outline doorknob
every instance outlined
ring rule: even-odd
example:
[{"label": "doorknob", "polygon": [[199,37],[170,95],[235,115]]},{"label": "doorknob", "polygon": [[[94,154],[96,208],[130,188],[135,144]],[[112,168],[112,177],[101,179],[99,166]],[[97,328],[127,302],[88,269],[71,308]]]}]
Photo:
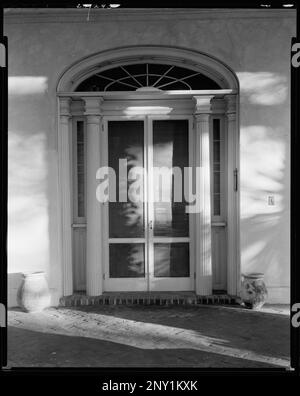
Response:
[{"label": "doorknob", "polygon": [[152,230],[153,228],[153,221],[151,221],[153,220],[149,221],[149,229]]}]

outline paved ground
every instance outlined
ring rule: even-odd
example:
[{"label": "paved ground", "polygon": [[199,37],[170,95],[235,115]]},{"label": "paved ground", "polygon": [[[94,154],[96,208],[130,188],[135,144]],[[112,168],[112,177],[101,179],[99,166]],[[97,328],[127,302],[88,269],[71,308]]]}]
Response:
[{"label": "paved ground", "polygon": [[265,307],[263,312],[254,311],[232,307],[200,306],[176,306],[170,307],[146,306],[92,306],[79,308],[51,308],[39,313],[26,313],[17,309],[9,311],[8,350],[9,366],[33,367],[37,366],[88,367],[243,367],[262,367],[289,366],[289,322],[288,309],[283,307]]}]

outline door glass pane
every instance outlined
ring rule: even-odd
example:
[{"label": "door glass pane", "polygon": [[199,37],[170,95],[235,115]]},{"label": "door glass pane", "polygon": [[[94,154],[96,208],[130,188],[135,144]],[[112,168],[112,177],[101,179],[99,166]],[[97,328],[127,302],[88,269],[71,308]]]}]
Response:
[{"label": "door glass pane", "polygon": [[[189,166],[188,147],[188,120],[157,120],[153,122],[153,167],[161,170],[153,172],[154,190],[154,236],[164,236],[181,237],[189,235],[189,219],[188,215],[185,211],[187,203],[184,198],[184,167]],[[172,171],[176,166],[172,177]]]},{"label": "door glass pane", "polygon": [[190,273],[189,268],[189,243],[154,243],[154,277],[189,277]]},{"label": "door glass pane", "polygon": [[109,245],[109,274],[110,278],[141,278],[145,277],[145,251],[143,243],[133,243],[123,244],[115,243]]},{"label": "door glass pane", "polygon": [[116,202],[109,202],[109,238],[140,237],[144,237],[144,207],[143,202],[133,202],[128,195],[128,191],[134,180],[126,182],[126,178],[122,176],[119,170],[119,160],[127,160],[127,166],[124,173],[128,175],[129,171],[134,167],[144,167],[144,121],[110,121],[108,124],[108,166],[114,169],[116,174]]}]

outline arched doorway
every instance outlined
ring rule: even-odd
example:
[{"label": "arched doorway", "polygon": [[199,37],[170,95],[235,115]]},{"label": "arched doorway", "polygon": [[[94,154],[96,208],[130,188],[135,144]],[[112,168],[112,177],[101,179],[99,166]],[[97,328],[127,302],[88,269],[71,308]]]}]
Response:
[{"label": "arched doorway", "polygon": [[[147,46],[116,49],[91,56],[71,66],[62,76],[58,85],[58,95],[60,106],[60,167],[62,199],[64,294],[68,295],[79,289],[86,290],[88,295],[100,295],[104,291],[179,291],[192,290],[201,295],[210,295],[215,290],[226,290],[229,294],[237,295],[239,283],[238,220],[238,146],[237,105],[238,83],[232,71],[222,63],[206,55],[184,49]],[[186,213],[186,205],[174,201],[173,197],[165,204],[151,203],[136,205],[121,202],[100,204],[96,199],[96,191],[99,184],[95,174],[101,165],[115,168],[119,159],[128,159],[126,174],[131,170],[130,162],[146,169],[147,176],[143,181],[143,189],[147,197],[157,190],[158,180],[151,169],[157,165],[169,167],[201,169],[201,177],[192,176],[195,188],[198,180],[200,208],[197,213]]]}]

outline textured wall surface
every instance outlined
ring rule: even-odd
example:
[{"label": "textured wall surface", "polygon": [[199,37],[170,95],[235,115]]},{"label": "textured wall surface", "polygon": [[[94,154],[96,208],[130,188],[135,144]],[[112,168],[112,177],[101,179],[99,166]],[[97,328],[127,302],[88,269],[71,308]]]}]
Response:
[{"label": "textured wall surface", "polygon": [[[107,49],[133,45],[163,45],[180,47],[204,52],[217,58],[232,68],[239,78],[241,91],[240,96],[241,216],[240,222],[241,258],[241,272],[253,271],[264,272],[272,301],[288,302],[289,284],[289,149],[290,134],[289,97],[290,71],[289,62],[291,38],[295,31],[295,15],[292,11],[242,10],[177,10],[91,10],[89,22],[86,10],[11,10],[5,12],[5,33],[9,41],[9,273],[22,273],[44,270],[48,273],[54,300],[61,294],[61,274],[60,241],[57,233],[60,216],[58,202],[58,168],[56,112],[56,86],[60,75],[68,66],[84,57]],[[275,196],[275,206],[268,206],[268,195]]]}]

